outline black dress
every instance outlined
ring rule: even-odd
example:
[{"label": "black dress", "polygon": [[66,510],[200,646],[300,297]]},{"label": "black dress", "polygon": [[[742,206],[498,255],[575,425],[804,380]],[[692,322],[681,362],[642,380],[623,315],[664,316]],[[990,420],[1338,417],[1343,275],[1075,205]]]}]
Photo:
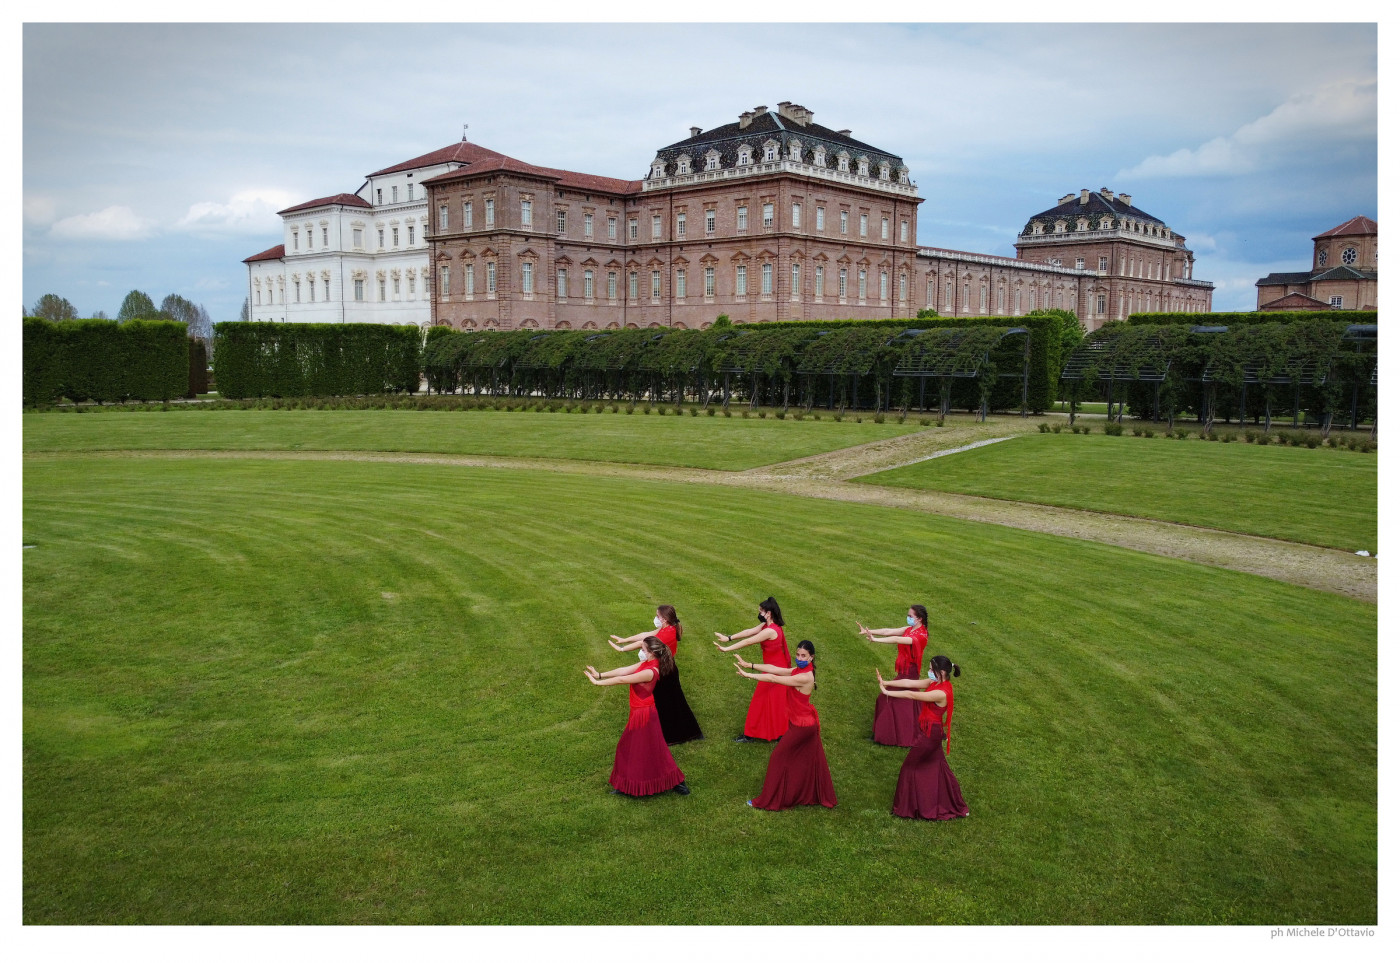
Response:
[{"label": "black dress", "polygon": [[686,699],[679,680],[679,669],[674,669],[671,673],[661,676],[656,685],[654,693],[655,707],[667,745],[673,745],[703,738],[703,733]]}]

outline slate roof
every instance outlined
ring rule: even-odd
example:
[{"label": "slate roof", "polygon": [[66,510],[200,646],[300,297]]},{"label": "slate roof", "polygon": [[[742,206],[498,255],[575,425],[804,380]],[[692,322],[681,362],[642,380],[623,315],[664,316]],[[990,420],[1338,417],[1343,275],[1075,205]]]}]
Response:
[{"label": "slate roof", "polygon": [[1070,200],[1032,216],[1028,219],[1027,223],[1037,220],[1053,220],[1057,218],[1074,218],[1084,215],[1095,220],[1099,217],[1106,215],[1117,218],[1128,217],[1165,226],[1165,222],[1132,205],[1124,203],[1118,195],[1111,201],[1100,192],[1091,192],[1086,203],[1080,204],[1080,196],[1077,192]]},{"label": "slate roof", "polygon": [[1256,286],[1294,285],[1322,281],[1353,280],[1378,280],[1378,272],[1370,271],[1363,271],[1344,266],[1337,266],[1318,273],[1306,272],[1289,272],[1273,273],[1256,281]]},{"label": "slate roof", "polygon": [[1378,222],[1368,217],[1358,215],[1339,225],[1314,237],[1313,240],[1329,237],[1365,235],[1378,235]]},{"label": "slate roof", "polygon": [[269,260],[277,260],[283,258],[285,254],[285,244],[279,244],[273,247],[245,259],[243,263],[248,263]]},{"label": "slate roof", "polygon": [[788,158],[789,144],[794,140],[800,141],[803,149],[803,163],[812,163],[811,150],[818,142],[826,147],[826,166],[834,170],[837,164],[836,155],[843,149],[850,155],[852,172],[859,155],[865,155],[870,159],[872,176],[876,174],[882,161],[890,163],[892,181],[904,163],[901,157],[855,139],[814,122],[802,125],[791,119],[784,119],[774,110],[752,117],[748,126],[742,129],[738,120],[660,148],[656,154],[666,162],[666,175],[676,174],[676,160],[682,154],[690,154],[693,172],[703,170],[704,156],[712,147],[720,152],[722,169],[737,166],[738,147],[746,143],[753,147],[756,162],[762,155],[761,144],[770,139],[778,140],[781,157]]},{"label": "slate roof", "polygon": [[1263,286],[1305,284],[1312,280],[1313,275],[1309,272],[1287,272],[1279,273],[1275,272],[1256,281],[1256,286]]},{"label": "slate roof", "polygon": [[557,169],[541,167],[495,152],[489,152],[489,156],[483,156],[460,168],[423,180],[422,184],[436,184],[467,176],[473,176],[493,171],[507,171],[556,181],[558,186],[570,189],[603,193],[622,194],[635,193],[641,191],[641,180],[630,181]]},{"label": "slate roof", "polygon": [[354,194],[341,193],[336,195],[316,199],[281,210],[278,214],[283,215],[309,209],[333,205],[367,208],[372,206],[369,202]]}]

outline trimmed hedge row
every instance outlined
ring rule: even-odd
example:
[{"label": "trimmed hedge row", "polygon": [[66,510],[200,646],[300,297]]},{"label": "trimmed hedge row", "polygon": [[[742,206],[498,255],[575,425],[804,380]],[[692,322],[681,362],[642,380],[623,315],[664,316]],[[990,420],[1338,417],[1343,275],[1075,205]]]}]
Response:
[{"label": "trimmed hedge row", "polygon": [[1125,322],[1134,325],[1193,325],[1197,326],[1293,323],[1298,322],[1343,322],[1347,324],[1377,324],[1378,311],[1290,311],[1217,312],[1209,313],[1165,312],[1155,313],[1146,312],[1130,314]]},{"label": "trimmed hedge row", "polygon": [[131,399],[166,401],[186,395],[189,385],[189,351],[187,329],[184,322],[136,320],[123,322],[101,319],[52,322],[37,318],[23,319],[23,400],[26,405],[48,404],[60,397],[81,401],[113,402]]},{"label": "trimmed hedge row", "polygon": [[222,322],[214,326],[214,369],[220,395],[228,398],[326,396],[412,392],[419,388],[423,338],[417,326],[353,323],[316,324],[264,322]]}]

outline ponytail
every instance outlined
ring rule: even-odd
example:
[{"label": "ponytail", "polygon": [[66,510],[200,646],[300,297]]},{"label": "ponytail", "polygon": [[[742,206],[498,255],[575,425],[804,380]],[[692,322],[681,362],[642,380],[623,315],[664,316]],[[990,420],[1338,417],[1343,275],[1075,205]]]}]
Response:
[{"label": "ponytail", "polygon": [[654,635],[645,637],[643,644],[649,655],[659,663],[658,668],[660,675],[668,675],[675,671],[675,662],[668,647]]}]

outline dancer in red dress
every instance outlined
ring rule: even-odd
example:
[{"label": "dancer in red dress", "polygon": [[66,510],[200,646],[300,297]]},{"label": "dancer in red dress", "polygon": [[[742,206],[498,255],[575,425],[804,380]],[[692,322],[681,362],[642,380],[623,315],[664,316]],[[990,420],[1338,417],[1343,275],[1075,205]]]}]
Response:
[{"label": "dancer in red dress", "polygon": [[669,649],[654,635],[643,640],[640,665],[627,666],[601,673],[590,665],[586,667],[586,675],[594,685],[604,686],[621,684],[629,686],[629,717],[616,749],[613,769],[609,780],[614,793],[635,796],[651,795],[672,790],[687,796],[690,791],[666,744],[656,713],[652,694],[658,679],[675,668]]},{"label": "dancer in red dress", "polygon": [[799,805],[821,805],[832,809],[837,801],[821,738],[819,716],[809,700],[816,686],[813,643],[804,640],[798,644],[795,667],[790,668],[764,664],[751,664],[736,655],[738,675],[783,687],[790,726],[772,751],[761,794],[747,803],[752,807],[776,811]]},{"label": "dancer in red dress", "polygon": [[[916,604],[909,607],[905,628],[870,629],[857,622],[861,634],[871,642],[893,644],[897,647],[895,675],[898,680],[920,679],[924,652],[928,638],[926,606]],[[915,703],[903,700],[893,700],[882,693],[877,696],[873,724],[873,742],[882,745],[912,747],[918,732],[918,707]]]},{"label": "dancer in red dress", "polygon": [[[663,674],[657,682],[653,695],[657,714],[667,745],[674,745],[697,739],[703,739],[703,734],[681,687],[678,668],[671,672]],[[654,634],[669,650],[674,658],[677,654],[678,646],[683,630],[675,608],[667,603],[657,606],[653,631],[646,631],[625,638],[615,635],[610,637],[609,644],[620,653],[641,648],[646,637]]]},{"label": "dancer in red dress", "polygon": [[[786,669],[790,667],[791,662],[785,639],[783,619],[777,602],[771,596],[759,604],[759,626],[730,635],[716,632],[717,640],[714,644],[724,653],[755,644],[761,644],[764,664]],[[787,704],[784,686],[761,680],[756,686],[746,717],[743,734],[735,738],[734,742],[746,742],[756,739],[770,741],[778,739],[788,730]]]},{"label": "dancer in red dress", "polygon": [[942,820],[968,816],[969,810],[963,798],[958,781],[948,765],[944,749],[945,741],[951,751],[951,724],[954,702],[951,677],[960,676],[960,668],[945,656],[937,655],[930,660],[929,680],[884,680],[877,674],[882,692],[894,699],[914,700],[920,704],[919,733],[900,770],[891,812],[900,817]]}]

